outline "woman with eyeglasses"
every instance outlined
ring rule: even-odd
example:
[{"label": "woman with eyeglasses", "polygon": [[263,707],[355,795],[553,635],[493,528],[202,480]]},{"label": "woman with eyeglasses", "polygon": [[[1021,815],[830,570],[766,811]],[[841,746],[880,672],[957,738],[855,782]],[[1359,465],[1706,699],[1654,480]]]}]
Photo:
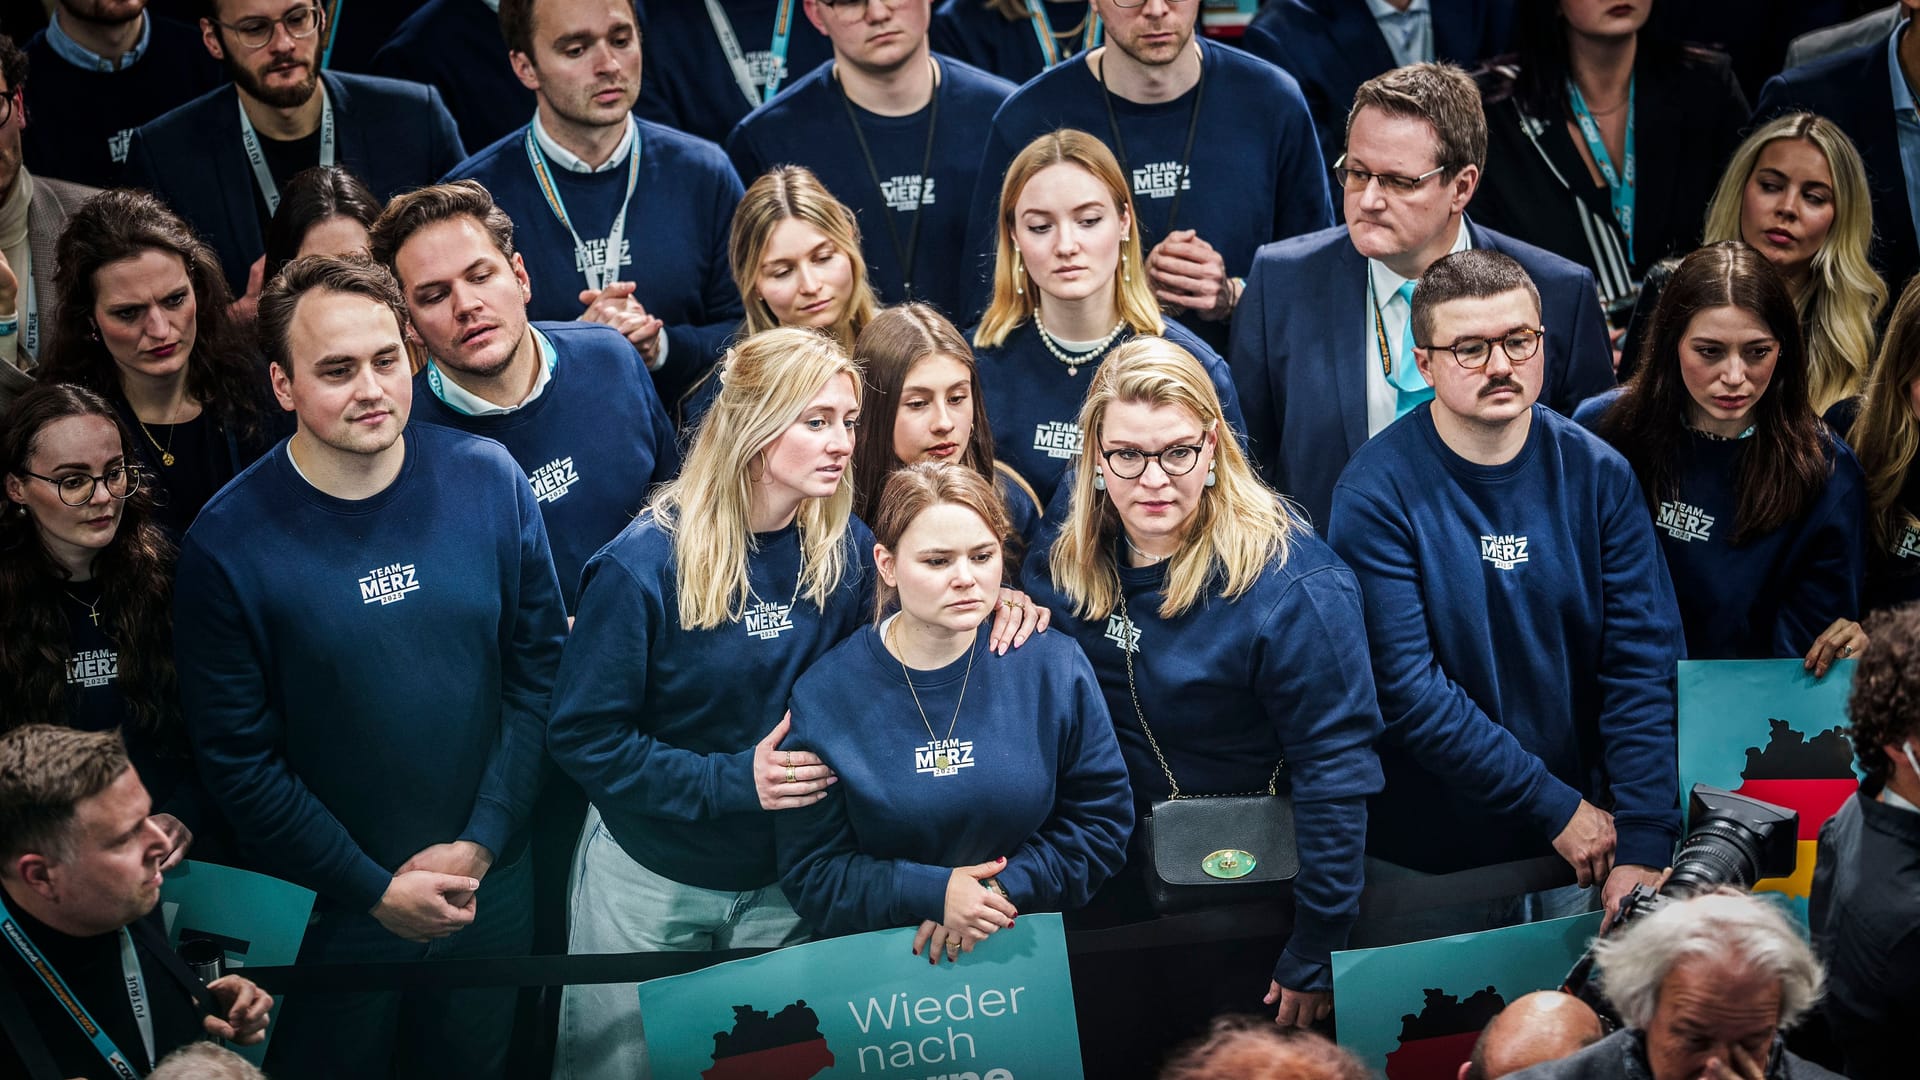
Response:
[{"label": "woman with eyeglasses", "polygon": [[[1142,337],[1118,347],[1097,370],[1078,418],[1086,439],[1074,459],[1067,522],[1050,548],[1030,555],[1024,574],[1027,589],[1084,648],[1099,678],[1127,763],[1142,840],[1153,833],[1153,803],[1171,797],[1274,792],[1291,796],[1301,872],[1292,885],[1293,927],[1284,940],[1187,950],[1154,972],[1075,972],[1100,1000],[1137,995],[1147,1004],[1114,1004],[1138,1015],[1102,1019],[1102,1030],[1155,1031],[1200,1024],[1224,1007],[1243,1012],[1263,1005],[1283,1025],[1307,1026],[1326,1016],[1332,1001],[1330,951],[1344,946],[1359,909],[1368,797],[1381,789],[1382,773],[1372,745],[1382,730],[1357,581],[1282,499],[1257,478],[1231,434],[1209,376],[1190,352],[1168,339]],[[1147,843],[1135,843],[1125,869],[1089,908],[1088,922],[1146,918]],[[1171,1002],[1142,983],[1180,988],[1180,1002]],[[1089,1068],[1089,1076],[1128,1073],[1123,1054],[1107,1072]]]},{"label": "woman with eyeglasses", "polygon": [[1695,247],[1708,199],[1750,116],[1748,105],[1725,55],[1678,45],[1663,32],[1654,0],[1533,0],[1515,5],[1515,62],[1494,65],[1481,82],[1489,136],[1483,180],[1471,210],[1475,221],[1592,269],[1612,326],[1624,327],[1638,286],[1654,262]]},{"label": "woman with eyeglasses", "polygon": [[1165,319],[1144,270],[1131,190],[1114,156],[1103,142],[1084,132],[1064,128],[1035,139],[1018,154],[1006,171],[1000,200],[991,303],[972,335],[994,443],[1001,458],[1035,489],[1046,506],[1062,474],[1078,455],[1082,437],[1076,419],[1087,390],[1107,354],[1138,335],[1165,336],[1199,359],[1222,405],[1233,438],[1244,440],[1245,426],[1226,364],[1209,346],[1177,323]]},{"label": "woman with eyeglasses", "polygon": [[120,730],[156,809],[168,811],[165,825],[177,840],[175,861],[191,838],[182,816],[204,833],[210,805],[198,788],[182,725],[173,662],[170,606],[175,548],[151,517],[151,503],[129,451],[131,437],[110,404],[87,389],[58,384],[37,386],[18,398],[0,420],[0,462],[4,466],[5,510],[0,513],[0,609],[8,612],[9,631],[0,637],[0,730],[31,723],[51,723],[87,730]]},{"label": "woman with eyeglasses", "polygon": [[152,499],[156,521],[173,537],[180,537],[208,499],[269,447],[286,424],[285,414],[265,406],[270,390],[264,371],[229,315],[230,295],[213,252],[162,201],[144,192],[113,189],[91,198],[70,221],[58,244],[58,304],[47,353],[37,374],[42,382],[65,382],[87,387],[109,401],[136,438],[131,456]]},{"label": "woman with eyeglasses", "polygon": [[1633,467],[1648,501],[1679,602],[1689,659],[1803,658],[1807,671],[1823,676],[1833,661],[1856,655],[1868,644],[1860,625],[1867,487],[1858,461],[1812,410],[1807,353],[1791,292],[1774,266],[1743,242],[1727,241],[1697,250],[1681,263],[1661,294],[1640,369],[1623,388],[1588,401],[1574,417],[1619,450]]}]

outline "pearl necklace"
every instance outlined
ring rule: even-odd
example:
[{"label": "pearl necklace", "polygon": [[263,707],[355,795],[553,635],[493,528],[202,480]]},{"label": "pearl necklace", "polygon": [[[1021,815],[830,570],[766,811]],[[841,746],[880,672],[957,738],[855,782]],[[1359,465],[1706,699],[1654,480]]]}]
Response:
[{"label": "pearl necklace", "polygon": [[1114,344],[1127,326],[1124,318],[1118,321],[1107,335],[1086,352],[1078,353],[1069,353],[1060,347],[1053,335],[1048,331],[1036,310],[1033,317],[1035,326],[1042,343],[1057,360],[1067,366],[1070,378],[1076,376],[1081,365],[1097,362]]}]

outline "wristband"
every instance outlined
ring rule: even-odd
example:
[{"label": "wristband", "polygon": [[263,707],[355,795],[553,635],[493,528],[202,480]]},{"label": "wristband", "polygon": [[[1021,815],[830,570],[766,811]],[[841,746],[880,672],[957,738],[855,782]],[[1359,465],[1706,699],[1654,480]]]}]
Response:
[{"label": "wristband", "polygon": [[17,333],[19,322],[17,314],[0,319],[0,337],[8,337]]}]

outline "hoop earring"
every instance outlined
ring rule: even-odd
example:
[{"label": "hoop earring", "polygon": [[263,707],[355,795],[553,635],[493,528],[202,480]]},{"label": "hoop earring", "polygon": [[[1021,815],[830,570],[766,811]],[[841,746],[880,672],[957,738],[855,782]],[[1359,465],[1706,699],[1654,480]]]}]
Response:
[{"label": "hoop earring", "polygon": [[1092,484],[1096,491],[1105,491],[1107,487],[1103,471],[1097,468]]},{"label": "hoop earring", "polygon": [[1209,469],[1204,481],[1205,488],[1212,488],[1216,486],[1217,482],[1217,475],[1214,466],[1210,464]]}]

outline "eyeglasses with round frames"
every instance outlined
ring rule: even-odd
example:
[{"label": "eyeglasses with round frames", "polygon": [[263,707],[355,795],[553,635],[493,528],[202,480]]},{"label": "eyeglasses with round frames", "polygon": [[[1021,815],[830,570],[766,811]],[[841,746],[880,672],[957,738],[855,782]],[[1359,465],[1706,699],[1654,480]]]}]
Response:
[{"label": "eyeglasses with round frames", "polygon": [[1462,368],[1476,370],[1484,367],[1490,359],[1493,348],[1497,345],[1512,364],[1519,365],[1531,359],[1537,353],[1545,329],[1520,327],[1507,332],[1498,339],[1470,338],[1459,339],[1450,346],[1432,345],[1422,346],[1430,352],[1449,352]]},{"label": "eyeglasses with round frames", "polygon": [[1383,191],[1400,195],[1409,194],[1415,191],[1427,180],[1445,171],[1447,166],[1443,164],[1417,176],[1409,176],[1379,173],[1345,167],[1346,155],[1342,155],[1331,170],[1336,180],[1346,191],[1356,194],[1364,192],[1370,182],[1378,181]]},{"label": "eyeglasses with round frames", "polygon": [[250,18],[234,24],[211,20],[217,25],[233,32],[237,40],[248,49],[258,49],[267,45],[273,38],[277,27],[284,25],[292,39],[304,39],[313,35],[322,23],[318,6],[308,5],[293,9],[277,19]]},{"label": "eyeglasses with round frames", "polygon": [[81,473],[65,475],[57,478],[30,472],[22,472],[25,476],[54,484],[64,505],[77,507],[91,503],[99,485],[104,484],[110,497],[121,501],[129,497],[139,488],[139,471],[131,466],[117,466],[98,476]]},{"label": "eyeglasses with round frames", "polygon": [[24,108],[21,100],[23,87],[16,87],[0,95],[0,127],[4,127],[12,118],[16,108]]},{"label": "eyeglasses with round frames", "polygon": [[1204,448],[1204,444],[1174,444],[1156,452],[1148,452],[1133,448],[1120,448],[1101,451],[1107,469],[1114,475],[1122,479],[1134,479],[1142,476],[1148,463],[1157,459],[1163,472],[1170,477],[1186,475],[1195,469]]}]

